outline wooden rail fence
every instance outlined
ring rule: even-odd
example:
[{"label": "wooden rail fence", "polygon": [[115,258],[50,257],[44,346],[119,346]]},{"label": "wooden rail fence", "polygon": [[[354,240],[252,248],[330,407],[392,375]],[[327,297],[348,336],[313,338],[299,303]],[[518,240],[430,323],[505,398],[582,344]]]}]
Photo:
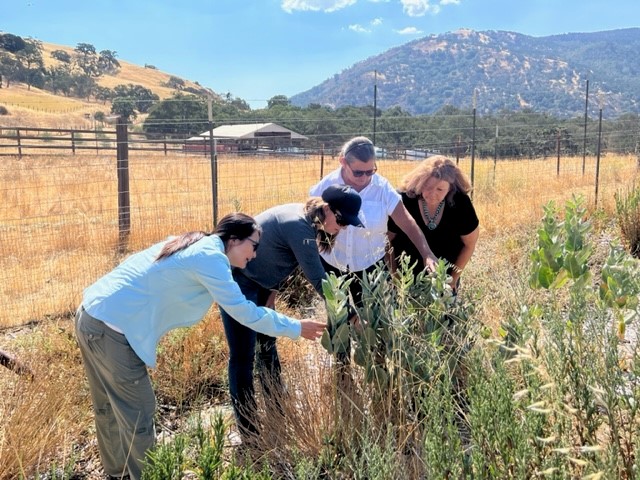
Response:
[{"label": "wooden rail fence", "polygon": [[[0,126],[0,156],[18,156],[50,153],[63,150],[69,152],[74,155],[83,151],[88,151],[98,153],[106,151],[116,152],[118,143],[117,134],[117,129],[109,130],[100,128],[92,129],[63,129],[24,127],[16,127],[10,128]],[[148,138],[146,134],[129,132],[129,150],[163,152],[164,154],[189,152],[190,148],[195,142],[188,142],[184,139],[172,139],[164,137],[156,139]]]}]

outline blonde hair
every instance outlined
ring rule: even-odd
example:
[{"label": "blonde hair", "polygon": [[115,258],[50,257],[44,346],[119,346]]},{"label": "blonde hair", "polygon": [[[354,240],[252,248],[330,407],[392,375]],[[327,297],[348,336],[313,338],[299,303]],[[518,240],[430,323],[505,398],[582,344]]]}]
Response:
[{"label": "blonde hair", "polygon": [[423,188],[427,181],[433,177],[450,183],[450,189],[446,197],[448,203],[452,205],[454,196],[458,191],[468,195],[471,191],[472,187],[467,177],[458,167],[454,162],[447,157],[442,155],[436,155],[428,158],[423,161],[403,178],[399,190],[405,193],[412,198],[420,197]]},{"label": "blonde hair", "polygon": [[324,229],[324,223],[326,219],[324,208],[328,203],[324,202],[321,197],[309,197],[304,207],[305,216],[313,223],[316,231],[316,241],[319,251],[323,253],[330,253],[335,243],[335,239],[336,235],[329,234]]}]

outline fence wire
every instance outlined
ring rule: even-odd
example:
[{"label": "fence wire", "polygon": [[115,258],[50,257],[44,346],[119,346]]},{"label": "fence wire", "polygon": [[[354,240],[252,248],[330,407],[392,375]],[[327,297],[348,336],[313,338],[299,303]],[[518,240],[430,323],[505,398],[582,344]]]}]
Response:
[{"label": "fence wire", "polygon": [[[213,230],[212,172],[209,157],[193,155],[129,152],[130,231],[126,252],[118,251],[119,237],[117,162],[115,154],[4,157],[0,163],[0,242],[3,248],[0,264],[0,328],[18,325],[67,314],[77,308],[84,288],[111,269],[129,253],[146,247],[171,235],[193,230]],[[542,205],[551,200],[561,203],[575,193],[584,195],[589,205],[595,205],[596,157],[587,156],[584,175],[582,156],[530,160],[475,160],[473,201],[480,217],[482,235],[507,235],[515,226],[538,221],[542,215]],[[218,159],[217,209],[219,217],[236,210],[254,215],[276,204],[305,201],[310,187],[325,174],[338,167],[337,157],[315,155],[278,157],[224,155]],[[614,193],[634,186],[638,172],[637,157],[611,154],[600,158],[597,205],[609,213],[614,210]],[[378,171],[396,187],[408,171],[417,165],[416,161],[378,159]],[[471,171],[471,157],[460,157],[460,167],[469,175]]]}]

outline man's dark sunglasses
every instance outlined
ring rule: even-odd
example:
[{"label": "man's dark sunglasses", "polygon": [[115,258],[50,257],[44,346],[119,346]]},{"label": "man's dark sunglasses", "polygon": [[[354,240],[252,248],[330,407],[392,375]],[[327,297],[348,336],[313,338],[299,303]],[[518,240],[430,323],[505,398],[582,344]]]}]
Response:
[{"label": "man's dark sunglasses", "polygon": [[256,252],[259,246],[259,242],[257,242],[252,239],[248,237],[247,236],[247,240],[251,242],[253,247],[253,251]]},{"label": "man's dark sunglasses", "polygon": [[350,165],[347,162],[347,166],[348,165],[350,170],[354,177],[361,177],[365,175],[369,177],[376,173],[378,167],[374,165],[374,168],[369,170],[356,170],[352,169]]},{"label": "man's dark sunglasses", "polygon": [[359,150],[363,150],[362,155],[355,155],[361,160],[365,160],[370,158],[375,154],[374,145],[370,142],[360,141],[362,142],[357,142],[353,144],[346,149],[344,153],[344,157]]}]

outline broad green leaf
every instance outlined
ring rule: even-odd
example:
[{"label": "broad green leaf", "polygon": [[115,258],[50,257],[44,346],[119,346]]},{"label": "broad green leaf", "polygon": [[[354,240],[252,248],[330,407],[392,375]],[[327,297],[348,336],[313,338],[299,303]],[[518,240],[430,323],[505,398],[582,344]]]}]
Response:
[{"label": "broad green leaf", "polygon": [[329,334],[330,333],[326,330],[325,330],[321,338],[321,345],[327,350],[329,354],[333,354],[333,348]]}]

